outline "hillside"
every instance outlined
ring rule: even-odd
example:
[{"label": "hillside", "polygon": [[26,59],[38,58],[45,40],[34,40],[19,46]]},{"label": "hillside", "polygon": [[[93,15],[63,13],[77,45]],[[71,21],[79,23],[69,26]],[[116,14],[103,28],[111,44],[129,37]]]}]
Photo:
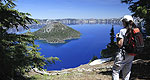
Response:
[{"label": "hillside", "polygon": [[55,23],[48,24],[42,28],[35,32],[33,34],[38,37],[39,40],[45,40],[49,43],[65,43],[65,40],[72,39],[80,38],[81,33],[63,24],[58,22],[53,22]]},{"label": "hillside", "polygon": [[[32,80],[112,80],[111,73],[112,75],[112,67],[114,62],[113,61],[109,61],[101,64],[94,65],[92,66],[88,64],[80,65],[79,67],[67,69],[62,70],[58,71],[46,71],[50,74],[49,75],[43,74],[45,75],[37,73],[33,71],[29,72],[26,76],[30,77],[31,79]],[[131,75],[130,80],[150,80],[149,67],[150,69],[150,60],[146,60],[138,59],[133,61],[132,71]],[[120,74],[120,80],[122,76]]]}]

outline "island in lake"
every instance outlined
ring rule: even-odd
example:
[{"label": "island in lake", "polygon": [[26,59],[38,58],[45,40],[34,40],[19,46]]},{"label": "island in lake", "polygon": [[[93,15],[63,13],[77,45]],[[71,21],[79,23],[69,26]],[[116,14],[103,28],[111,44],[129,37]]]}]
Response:
[{"label": "island in lake", "polygon": [[36,37],[40,40],[46,40],[46,42],[51,43],[65,43],[65,40],[74,39],[80,38],[81,33],[73,29],[72,28],[65,25],[61,23],[57,22],[52,22],[54,23],[48,24],[42,28],[37,31],[33,32],[33,35],[38,36]]}]

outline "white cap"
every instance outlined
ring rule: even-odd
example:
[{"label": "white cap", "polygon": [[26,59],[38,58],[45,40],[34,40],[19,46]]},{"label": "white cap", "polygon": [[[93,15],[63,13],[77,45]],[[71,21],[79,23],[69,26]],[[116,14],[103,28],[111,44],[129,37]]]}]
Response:
[{"label": "white cap", "polygon": [[124,15],[122,19],[121,17],[121,22],[124,18],[126,21],[131,21],[129,20],[133,21],[133,19],[131,15],[125,15],[125,17]]}]

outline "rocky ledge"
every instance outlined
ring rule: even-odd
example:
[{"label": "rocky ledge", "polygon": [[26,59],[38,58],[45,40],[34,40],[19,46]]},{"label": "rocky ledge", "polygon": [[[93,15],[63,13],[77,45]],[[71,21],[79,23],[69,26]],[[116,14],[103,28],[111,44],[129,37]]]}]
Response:
[{"label": "rocky ledge", "polygon": [[[81,65],[79,67],[75,68],[66,69],[58,71],[47,71],[46,74],[43,74],[35,72],[34,70],[29,73],[28,75],[36,78],[36,80],[42,80],[40,79],[44,80],[42,79],[49,80],[112,80],[111,73],[112,75],[112,67],[114,62],[113,61],[109,61],[107,62],[103,62],[105,63],[95,65],[91,65],[87,64]],[[132,69],[131,80],[149,80],[150,78],[150,73],[149,75],[150,69],[150,60],[146,60],[139,59],[135,60],[134,59]],[[36,76],[38,75],[39,77]],[[119,79],[121,80],[121,78]]]}]

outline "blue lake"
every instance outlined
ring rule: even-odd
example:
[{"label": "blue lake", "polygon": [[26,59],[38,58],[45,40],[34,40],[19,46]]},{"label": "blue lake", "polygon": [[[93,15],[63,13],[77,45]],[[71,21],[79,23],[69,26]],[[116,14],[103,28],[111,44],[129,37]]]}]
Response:
[{"label": "blue lake", "polygon": [[[45,55],[45,57],[49,57],[53,56],[54,57],[58,57],[61,61],[62,62],[56,61],[56,63],[55,64],[51,64],[48,68],[47,66],[47,70],[59,70],[63,69],[72,68],[76,67],[82,64],[86,64],[91,60],[93,56],[98,56],[100,59],[100,52],[101,50],[106,48],[106,46],[110,41],[110,31],[112,27],[112,25],[108,24],[83,24],[81,25],[69,25],[69,26],[78,31],[82,34],[80,39],[68,40],[67,39],[67,43],[63,44],[52,44],[44,42],[45,41],[36,40],[35,43],[39,45],[41,49],[40,51],[42,55]],[[122,27],[118,25],[114,25],[114,27],[115,35]]]}]

